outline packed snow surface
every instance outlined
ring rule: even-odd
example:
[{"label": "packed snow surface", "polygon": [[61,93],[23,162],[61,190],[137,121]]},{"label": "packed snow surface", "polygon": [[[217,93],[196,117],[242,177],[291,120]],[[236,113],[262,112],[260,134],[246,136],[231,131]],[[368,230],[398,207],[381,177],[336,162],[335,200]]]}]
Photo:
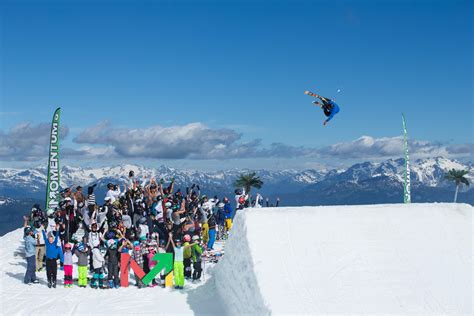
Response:
[{"label": "packed snow surface", "polygon": [[[63,288],[64,272],[59,269],[57,275],[58,285],[56,289],[48,289],[45,270],[36,274],[41,284],[29,285],[22,284],[26,268],[26,261],[24,257],[24,246],[22,240],[23,229],[19,229],[0,237],[0,254],[1,258],[0,277],[0,315],[138,315],[168,315],[172,314],[187,315],[225,315],[221,302],[211,294],[217,292],[212,288],[213,283],[209,282],[204,290],[204,282],[196,284],[186,282],[184,290],[164,289],[160,287],[139,289],[134,286],[135,282],[133,272],[130,273],[130,284],[129,288],[111,289],[93,289],[89,287],[83,289],[77,287],[77,264],[73,264],[73,270],[74,288]],[[204,280],[209,280],[210,276],[206,274],[211,265],[206,262]]]},{"label": "packed snow surface", "polygon": [[226,254],[214,271],[216,287],[231,314],[331,314],[440,314],[473,315],[472,252],[473,227],[471,206],[463,204],[401,204],[387,205],[252,209],[239,213],[236,218],[233,233],[226,245]]},{"label": "packed snow surface", "polygon": [[157,288],[136,289],[131,274],[131,287],[114,290],[99,290],[62,287],[63,272],[58,269],[58,289],[47,289],[45,272],[37,273],[42,284],[29,286],[22,283],[26,265],[21,228],[0,238],[0,315],[30,314],[86,315],[97,314],[191,314],[234,315],[295,314],[434,314],[473,315],[473,291],[472,274],[473,232],[472,207],[464,204],[400,204],[391,205],[267,208],[238,211],[231,235],[225,246],[225,255],[216,266],[206,268],[205,282],[199,285],[187,283],[184,290],[180,291]]}]

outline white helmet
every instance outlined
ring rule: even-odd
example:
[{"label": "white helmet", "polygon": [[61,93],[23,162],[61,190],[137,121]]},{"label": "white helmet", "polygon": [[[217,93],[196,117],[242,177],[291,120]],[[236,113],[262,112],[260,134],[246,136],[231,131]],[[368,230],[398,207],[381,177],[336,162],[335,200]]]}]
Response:
[{"label": "white helmet", "polygon": [[200,239],[201,238],[197,235],[194,235],[192,238],[193,241],[196,241]]},{"label": "white helmet", "polygon": [[52,209],[48,209],[47,212],[47,216],[49,217],[53,215],[54,215],[55,211]]}]

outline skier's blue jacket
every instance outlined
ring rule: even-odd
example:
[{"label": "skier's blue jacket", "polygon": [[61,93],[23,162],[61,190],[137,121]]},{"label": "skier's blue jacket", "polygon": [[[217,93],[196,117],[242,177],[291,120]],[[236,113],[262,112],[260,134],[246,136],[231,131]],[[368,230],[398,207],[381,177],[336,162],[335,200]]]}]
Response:
[{"label": "skier's blue jacket", "polygon": [[332,100],[328,100],[327,102],[332,105],[331,112],[330,110],[330,115],[328,117],[326,121],[328,122],[332,119],[334,115],[338,113],[340,109],[338,105],[334,102]]},{"label": "skier's blue jacket", "polygon": [[230,203],[226,203],[224,207],[224,218],[227,219],[233,218],[233,216],[234,216],[232,207]]},{"label": "skier's blue jacket", "polygon": [[45,241],[46,251],[46,258],[49,259],[57,259],[59,255],[60,261],[63,262],[63,253],[61,247],[58,246],[58,238],[59,234],[57,232],[53,243],[50,243],[48,239],[44,230],[42,232]]}]

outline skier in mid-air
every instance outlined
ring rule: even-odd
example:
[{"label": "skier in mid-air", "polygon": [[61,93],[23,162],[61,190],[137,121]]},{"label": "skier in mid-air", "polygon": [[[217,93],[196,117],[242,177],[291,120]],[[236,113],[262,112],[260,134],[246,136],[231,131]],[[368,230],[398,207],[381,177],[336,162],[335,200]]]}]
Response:
[{"label": "skier in mid-air", "polygon": [[313,93],[309,91],[305,91],[305,94],[315,97],[321,100],[322,103],[321,103],[317,101],[313,101],[313,104],[320,106],[322,110],[323,109],[324,113],[328,118],[324,121],[323,125],[325,126],[334,116],[334,115],[338,113],[340,109],[338,105],[335,102],[328,98],[323,97],[317,94]]}]

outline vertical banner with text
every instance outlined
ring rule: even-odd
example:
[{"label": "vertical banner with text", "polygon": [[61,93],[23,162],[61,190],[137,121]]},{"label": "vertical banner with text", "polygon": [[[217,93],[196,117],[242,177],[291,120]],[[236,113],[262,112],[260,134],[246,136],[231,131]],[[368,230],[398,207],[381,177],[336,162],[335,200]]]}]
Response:
[{"label": "vertical banner with text", "polygon": [[404,114],[402,114],[403,125],[404,137],[404,148],[405,162],[404,183],[404,203],[411,203],[411,197],[410,178],[410,167],[409,158],[408,147],[407,134],[406,123]]},{"label": "vertical banner with text", "polygon": [[60,199],[60,181],[59,148],[59,139],[60,117],[60,108],[57,108],[53,116],[50,134],[49,158],[48,163],[47,181],[46,200],[46,210],[55,208],[59,205]]}]

